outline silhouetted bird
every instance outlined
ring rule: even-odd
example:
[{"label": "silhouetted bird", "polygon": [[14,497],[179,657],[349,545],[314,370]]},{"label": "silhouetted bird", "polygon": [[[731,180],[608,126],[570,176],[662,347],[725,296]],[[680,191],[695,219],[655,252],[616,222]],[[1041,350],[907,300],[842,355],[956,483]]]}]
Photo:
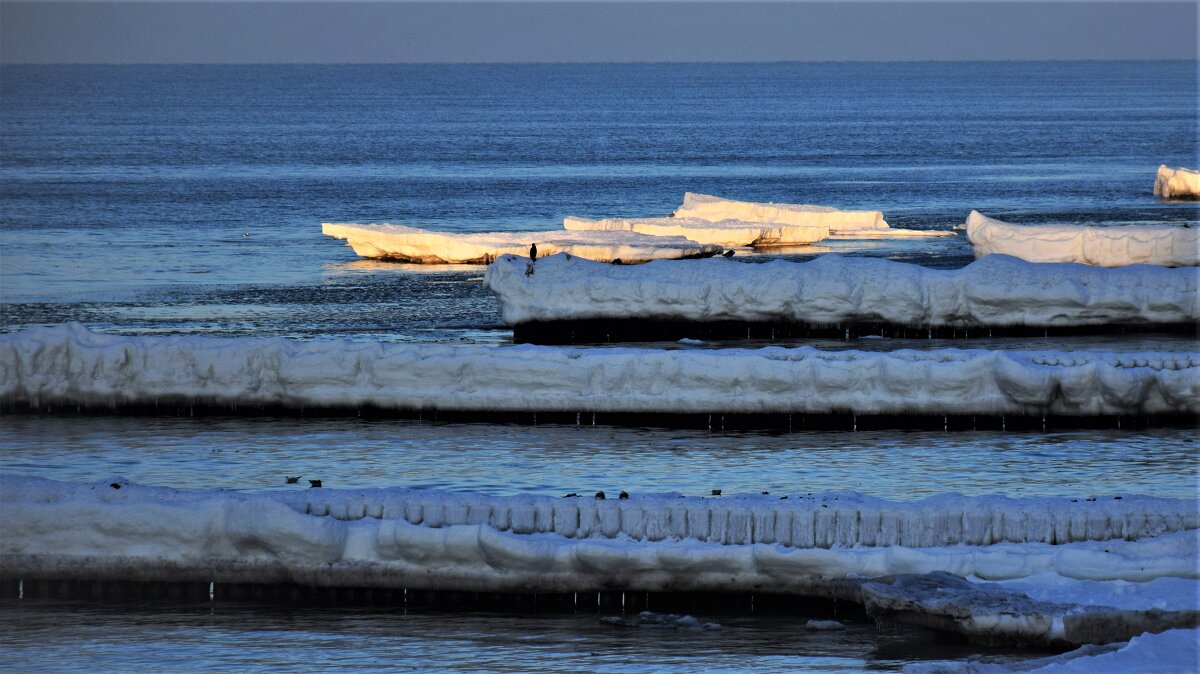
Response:
[{"label": "silhouetted bird", "polygon": [[619,495],[619,499],[622,500],[627,500],[629,499],[629,495],[626,491],[621,491]]},{"label": "silhouetted bird", "polygon": [[620,258],[616,258],[611,261],[611,264],[615,265],[619,265],[623,264],[621,259]]},{"label": "silhouetted bird", "polygon": [[735,250],[731,249],[726,251],[721,255],[726,258],[730,258],[734,256],[735,252]]},{"label": "silhouetted bird", "polygon": [[563,498],[569,498],[576,497],[579,495],[576,493],[572,492],[572,493],[565,494]]},{"label": "silhouetted bird", "polygon": [[302,476],[285,476],[286,484],[293,484],[298,483]]},{"label": "silhouetted bird", "polygon": [[121,485],[118,483],[116,483],[115,482],[110,484],[110,487],[114,489],[121,489]]},{"label": "silhouetted bird", "polygon": [[531,244],[530,250],[529,252],[529,256],[531,260],[536,260],[537,256],[537,249],[536,244]]},{"label": "silhouetted bird", "polygon": [[711,495],[714,496],[719,496],[722,494],[722,490],[718,489],[715,489],[711,490]]},{"label": "silhouetted bird", "polygon": [[606,494],[602,491],[600,491],[596,493],[595,498],[598,500],[605,500],[606,498]]},{"label": "silhouetted bird", "polygon": [[768,495],[769,493],[769,491],[765,491],[765,490],[760,493],[763,495]]},{"label": "silhouetted bird", "polygon": [[318,488],[322,487],[322,480],[309,480],[310,488]]}]

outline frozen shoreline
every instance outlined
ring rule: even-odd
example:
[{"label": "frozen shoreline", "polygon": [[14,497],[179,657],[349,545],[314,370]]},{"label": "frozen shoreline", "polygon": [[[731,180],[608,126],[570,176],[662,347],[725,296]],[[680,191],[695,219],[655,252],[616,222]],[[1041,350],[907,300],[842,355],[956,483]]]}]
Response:
[{"label": "frozen shoreline", "polygon": [[[871,615],[914,622],[931,621],[972,636],[1049,643],[1100,643],[1197,620],[1197,502],[1132,496],[1082,499],[938,496],[916,502],[891,502],[850,493],[686,498],[676,495],[634,495],[627,500],[525,496],[504,497],[402,489],[351,490],[301,489],[286,493],[242,493],[223,490],[185,491],[110,481],[80,484],[0,475],[0,499],[5,515],[0,525],[0,570],[5,578],[116,579],[152,582],[293,583],[323,587],[363,587],[505,592],[674,591],[764,592],[845,598],[862,603]],[[1097,588],[1116,583],[1160,583],[1157,591],[1112,607],[1087,601]],[[1052,586],[1055,602],[1040,601],[997,584],[963,581],[963,575],[992,580],[1025,579],[1025,589]]]},{"label": "frozen shoreline", "polygon": [[1119,267],[1140,264],[1180,267],[1200,265],[1200,228],[1176,226],[1138,226],[1104,227],[1068,225],[1018,225],[988,217],[973,210],[966,221],[966,233],[977,258],[993,254],[1003,254],[1038,263],[1076,263],[1105,267]]},{"label": "frozen shoreline", "polygon": [[335,408],[583,413],[588,412],[666,413],[984,415],[1092,417],[1122,415],[1194,415],[1200,412],[1200,354],[957,350],[877,352],[823,351],[811,347],[713,350],[589,349],[530,346],[501,347],[367,343],[343,341],[300,342],[277,338],[137,337],[97,334],[76,323],[0,335],[0,399],[7,405],[107,408],[189,405],[236,407]]}]

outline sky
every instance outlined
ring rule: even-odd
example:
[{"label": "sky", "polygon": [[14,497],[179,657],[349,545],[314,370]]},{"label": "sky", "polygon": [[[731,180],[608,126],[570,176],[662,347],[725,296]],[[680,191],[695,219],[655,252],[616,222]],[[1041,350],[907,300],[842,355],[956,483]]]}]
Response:
[{"label": "sky", "polygon": [[80,1],[0,1],[0,63],[249,63],[700,62],[791,61],[1186,59],[1197,59],[1197,2],[616,2],[241,2],[233,0],[132,2]]}]

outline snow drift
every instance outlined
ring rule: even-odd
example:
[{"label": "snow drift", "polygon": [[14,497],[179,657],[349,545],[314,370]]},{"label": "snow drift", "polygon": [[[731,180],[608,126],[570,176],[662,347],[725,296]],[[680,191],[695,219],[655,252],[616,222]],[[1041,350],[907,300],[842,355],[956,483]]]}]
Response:
[{"label": "snow drift", "polygon": [[768,224],[734,220],[710,221],[697,218],[681,217],[653,218],[627,218],[592,220],[576,217],[567,217],[564,221],[564,229],[572,231],[628,231],[655,236],[681,236],[693,241],[725,247],[762,247],[811,244],[826,239],[829,235],[829,228],[823,225]]},{"label": "snow drift", "polygon": [[1157,171],[1154,187],[1154,194],[1166,198],[1200,198],[1200,171],[1181,167],[1173,169],[1164,165],[1160,165]]},{"label": "snow drift", "polygon": [[1200,300],[1196,270],[1147,267],[1103,269],[1071,264],[1035,264],[1000,255],[987,256],[959,270],[941,270],[878,259],[824,255],[810,262],[774,261],[757,265],[721,259],[655,263],[621,268],[559,257],[539,261],[536,275],[526,276],[524,260],[504,256],[487,269],[484,282],[498,297],[504,319],[508,324],[605,318],[669,319],[701,322],[727,320],[827,325],[862,322],[879,322],[909,326],[1097,326],[1134,323],[1189,324],[1200,320]]},{"label": "snow drift", "polygon": [[1109,267],[1143,264],[1178,267],[1200,265],[1200,228],[1178,226],[1132,226],[1110,227],[1064,225],[1016,225],[985,216],[977,211],[972,211],[965,223],[967,235],[977,258],[992,254],[1006,254],[1032,262],[1052,263],[1067,262]]},{"label": "snow drift", "polygon": [[710,256],[722,251],[719,246],[702,244],[677,236],[650,236],[630,231],[569,231],[464,233],[434,232],[406,226],[384,224],[371,225],[324,223],[321,228],[325,235],[345,240],[362,257],[419,263],[487,264],[502,254],[528,255],[531,244],[537,243],[539,255],[565,253],[602,262],[618,260],[628,263],[646,262],[650,260]]},{"label": "snow drift", "polygon": [[[311,489],[285,493],[192,492],[109,481],[81,484],[0,475],[0,573],[12,577],[281,583],[499,592],[678,591],[766,592],[823,596],[875,577],[860,590],[868,611],[946,613],[948,604],[973,606],[978,629],[983,608],[1012,593],[961,580],[958,576],[997,579],[1043,578],[1142,583],[1175,577],[1177,587],[1197,588],[1197,501],[1128,496],[1084,499],[939,496],[915,502],[892,502],[851,493],[694,498],[677,495],[634,495],[627,500],[599,500],[588,497],[494,496],[400,489],[347,490]],[[1030,622],[1049,623],[1043,638],[1071,641],[1071,635],[1054,621],[1076,611],[1075,606],[1025,599],[1023,634],[1031,634]],[[1195,592],[1174,602],[1170,611],[1188,610]],[[900,574],[918,574],[918,579],[887,579]],[[1000,624],[998,632],[1013,634],[1012,626]]]},{"label": "snow drift", "polygon": [[695,218],[711,221],[736,220],[775,225],[820,226],[827,227],[832,238],[850,238],[904,236],[954,236],[953,232],[922,230],[891,229],[880,211],[843,211],[832,207],[809,205],[745,202],[689,192],[685,194],[683,204],[673,213],[676,218]]},{"label": "snow drift", "polygon": [[83,405],[101,407],[173,405],[320,407],[519,412],[790,413],[1045,415],[1066,416],[1192,414],[1200,413],[1200,355],[1193,353],[1104,353],[1094,352],[946,350],[881,352],[823,351],[811,347],[713,350],[592,349],[528,346],[501,347],[427,344],[389,344],[342,341],[300,342],[277,338],[137,337],[96,334],[75,323],[0,335],[0,400],[9,405]]}]

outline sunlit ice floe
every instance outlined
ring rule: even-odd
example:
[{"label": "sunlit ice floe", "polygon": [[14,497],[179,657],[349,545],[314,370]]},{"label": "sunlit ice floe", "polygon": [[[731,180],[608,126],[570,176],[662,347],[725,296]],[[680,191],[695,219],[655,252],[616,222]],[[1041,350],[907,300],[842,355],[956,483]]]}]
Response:
[{"label": "sunlit ice floe", "polygon": [[770,247],[804,245],[815,243],[829,237],[829,228],[824,225],[782,224],[768,224],[731,220],[713,221],[687,217],[647,218],[622,218],[593,220],[579,217],[566,217],[564,221],[564,229],[572,231],[630,231],[653,236],[681,236],[700,243],[732,248],[743,247]]},{"label": "sunlit ice floe", "polygon": [[503,256],[485,272],[485,283],[498,297],[505,323],[609,318],[666,319],[693,321],[771,321],[821,325],[860,322],[878,322],[909,326],[1097,326],[1128,323],[1190,324],[1200,320],[1200,280],[1194,270],[1144,266],[1105,270],[1076,264],[1035,264],[1004,255],[990,255],[958,270],[941,270],[878,259],[825,255],[808,262],[775,261],[762,264],[747,264],[722,259],[658,262],[636,267],[616,267],[560,256],[539,260],[535,274],[526,274],[525,259]]},{"label": "sunlit ice floe", "polygon": [[1165,165],[1160,165],[1157,171],[1154,186],[1154,194],[1166,198],[1180,198],[1193,199],[1200,198],[1200,170],[1190,169],[1181,167],[1171,168]]},{"label": "sunlit ice floe", "polygon": [[355,253],[363,257],[416,263],[439,264],[486,264],[504,254],[529,255],[531,244],[536,244],[539,255],[565,253],[595,261],[637,263],[652,260],[711,256],[722,251],[720,246],[697,243],[682,237],[670,236],[652,236],[629,231],[568,231],[459,233],[437,232],[399,225],[381,224],[368,225],[324,223],[321,228],[325,235],[346,240]]},{"label": "sunlit ice floe", "polygon": [[952,231],[892,229],[879,211],[845,211],[825,206],[790,204],[745,202],[689,192],[685,194],[683,204],[673,213],[676,218],[697,218],[710,221],[737,220],[776,225],[823,226],[828,228],[831,238],[856,238],[863,236],[872,238],[918,236],[955,236]]},{"label": "sunlit ice floe", "polygon": [[280,338],[134,337],[93,333],[77,323],[0,335],[0,398],[6,405],[116,407],[184,404],[253,410],[257,407],[474,411],[483,412],[813,414],[962,414],[1084,417],[1126,415],[1191,415],[1200,412],[1200,354],[957,350],[876,352],[819,350],[811,347],[744,349],[587,349],[535,346],[493,347],[469,345],[395,344],[344,341],[299,342]]},{"label": "sunlit ice floe", "polygon": [[[1166,499],[1129,495],[1087,499],[938,496],[911,502],[888,501],[851,493],[732,496],[705,498],[635,494],[624,500],[585,497],[497,496],[404,489],[343,490],[301,489],[286,493],[240,493],[223,490],[192,491],[138,486],[117,478],[94,483],[69,483],[0,475],[0,572],[7,577],[274,583],[498,592],[689,591],[755,592],[834,597],[860,602],[874,615],[911,621],[951,619],[948,628],[968,634],[1046,642],[1084,643],[1130,637],[1127,622],[1158,629],[1195,619],[1199,514],[1195,499]],[[1168,585],[1179,593],[1163,607],[1160,589],[1114,607],[1087,601],[1091,586],[1114,582]],[[1064,600],[1064,585],[1075,588],[1074,601],[1048,602],[964,576],[991,581],[1024,580],[1026,589],[1050,584]]]},{"label": "sunlit ice floe", "polygon": [[965,224],[967,235],[977,258],[993,254],[1005,254],[1032,262],[1053,263],[1077,263],[1105,267],[1117,267],[1140,264],[1180,267],[1200,265],[1200,228],[1174,225],[1109,227],[1069,225],[1018,225],[988,217],[972,210]]},{"label": "sunlit ice floe", "polygon": [[1086,645],[1064,654],[1007,664],[993,663],[977,659],[960,662],[949,661],[906,665],[903,671],[907,674],[1009,674],[1016,672],[1031,674],[1090,674],[1109,673],[1132,674],[1177,674],[1200,671],[1200,629],[1170,629],[1160,633],[1147,633],[1134,637],[1128,641],[1103,645]]}]

